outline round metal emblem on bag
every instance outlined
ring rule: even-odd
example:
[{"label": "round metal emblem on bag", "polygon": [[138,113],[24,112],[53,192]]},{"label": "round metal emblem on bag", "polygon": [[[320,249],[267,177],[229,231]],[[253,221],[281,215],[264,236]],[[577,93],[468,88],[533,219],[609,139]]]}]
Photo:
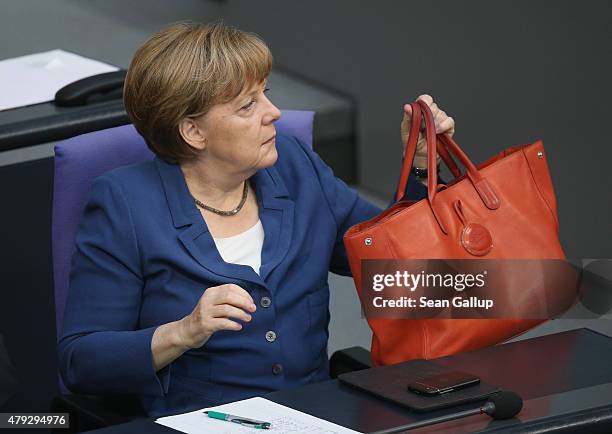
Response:
[{"label": "round metal emblem on bag", "polygon": [[490,252],[493,245],[492,235],[486,227],[478,223],[468,223],[464,228],[461,235],[461,243],[464,248],[469,253],[475,256],[483,256]]},{"label": "round metal emblem on bag", "polygon": [[365,238],[364,243],[367,246],[373,245],[372,244],[373,241],[371,237],[367,237],[369,238]]}]

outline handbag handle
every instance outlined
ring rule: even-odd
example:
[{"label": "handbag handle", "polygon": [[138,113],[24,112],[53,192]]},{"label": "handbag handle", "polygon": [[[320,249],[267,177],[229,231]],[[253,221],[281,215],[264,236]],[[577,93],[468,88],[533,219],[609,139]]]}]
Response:
[{"label": "handbag handle", "polygon": [[[416,102],[411,104],[414,113],[415,109],[421,111],[421,114],[424,119],[426,132],[427,152],[428,176],[427,182],[428,190],[428,202],[431,210],[441,229],[444,234],[448,234],[443,223],[434,206],[434,199],[438,189],[437,174],[437,161],[436,154],[437,146],[437,141],[434,118],[432,112],[424,101],[418,100]],[[432,145],[436,143],[435,147]]]},{"label": "handbag handle", "polygon": [[404,155],[404,159],[397,189],[395,202],[400,201],[404,195],[416,151],[416,150],[421,122],[421,111],[415,109],[415,105],[411,102],[412,114],[411,125]]},{"label": "handbag handle", "polygon": [[400,200],[403,196],[416,150],[421,120],[424,119],[426,132],[428,173],[428,201],[431,209],[442,231],[446,234],[446,230],[434,207],[434,199],[438,191],[437,180],[437,163],[436,152],[431,144],[436,143],[436,149],[451,171],[456,177],[461,174],[450,154],[452,153],[466,168],[467,176],[487,208],[493,210],[499,208],[500,204],[499,198],[490,184],[481,174],[477,168],[454,140],[446,134],[435,134],[435,123],[433,115],[425,101],[418,100],[411,104],[412,112],[412,121],[401,175],[396,195],[396,201]]},{"label": "handbag handle", "polygon": [[463,164],[467,171],[467,175],[480,197],[484,204],[489,209],[494,210],[500,207],[500,199],[491,185],[454,140],[446,134],[441,134],[439,136],[444,144],[451,153],[457,157],[459,161]]}]

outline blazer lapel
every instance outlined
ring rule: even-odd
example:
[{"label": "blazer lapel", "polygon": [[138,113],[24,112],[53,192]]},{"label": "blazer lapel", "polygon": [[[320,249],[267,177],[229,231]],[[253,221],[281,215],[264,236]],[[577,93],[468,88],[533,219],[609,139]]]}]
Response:
[{"label": "blazer lapel", "polygon": [[290,248],[292,239],[294,220],[294,203],[289,196],[287,189],[276,168],[272,166],[255,174],[253,178],[258,198],[260,219],[264,228],[265,236],[262,252],[260,275],[263,280],[267,279],[270,274],[281,262],[285,257]]},{"label": "blazer lapel", "polygon": [[157,165],[174,225],[178,229],[188,226],[178,234],[178,238],[188,252],[202,267],[215,274],[226,278],[228,283],[238,284],[242,281],[249,281],[261,284],[261,279],[250,266],[226,263],[221,257],[205,222],[195,204],[189,192],[183,175],[178,164],[170,164],[156,157]]},{"label": "blazer lapel", "polygon": [[265,235],[261,258],[261,266],[259,275],[249,266],[225,263],[219,254],[213,239],[189,192],[183,175],[178,164],[170,164],[156,157],[156,164],[159,172],[174,225],[177,229],[188,226],[177,235],[180,241],[194,259],[203,267],[213,273],[227,278],[229,283],[238,283],[242,280],[256,283],[265,286],[265,280],[284,258],[290,248],[293,229],[294,205],[280,176],[274,167],[258,171],[252,178],[259,205],[259,214],[264,230]]}]

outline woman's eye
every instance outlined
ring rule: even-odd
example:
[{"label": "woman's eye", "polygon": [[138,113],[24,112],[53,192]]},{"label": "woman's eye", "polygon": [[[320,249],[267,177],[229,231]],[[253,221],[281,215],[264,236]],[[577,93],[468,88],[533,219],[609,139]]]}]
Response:
[{"label": "woman's eye", "polygon": [[253,100],[252,100],[248,103],[245,105],[241,107],[241,109],[246,110],[250,109],[253,105],[255,102],[254,98]]},{"label": "woman's eye", "polygon": [[[241,110],[248,110],[252,108],[256,101],[256,99],[254,98],[248,103],[241,107]],[[271,89],[267,88],[264,88],[263,92],[265,93],[269,91]]]}]

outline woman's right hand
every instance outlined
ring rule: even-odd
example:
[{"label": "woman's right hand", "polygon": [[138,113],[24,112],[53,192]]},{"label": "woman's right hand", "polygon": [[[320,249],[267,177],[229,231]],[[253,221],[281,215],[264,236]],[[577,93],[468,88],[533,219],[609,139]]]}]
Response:
[{"label": "woman's right hand", "polygon": [[[425,94],[418,97],[417,100],[423,100],[429,107],[434,117],[436,134],[440,134],[444,133],[452,137],[455,131],[455,123],[453,118],[448,116],[443,110],[441,110],[430,95]],[[427,144],[424,127],[422,126],[417,143],[416,152],[413,161],[413,167],[427,168]],[[403,146],[403,154],[404,156],[410,131],[412,119],[412,109],[410,104],[404,104],[404,115],[401,123],[400,130],[401,138]],[[436,160],[440,161],[440,156],[438,155]]]},{"label": "woman's right hand", "polygon": [[199,300],[192,313],[180,320],[180,339],[184,346],[190,349],[201,347],[210,337],[214,333],[221,330],[227,330],[238,331],[242,329],[242,325],[234,320],[248,322],[252,319],[250,313],[255,311],[256,307],[252,298],[248,292],[236,284],[225,284],[219,286],[207,288]]}]

